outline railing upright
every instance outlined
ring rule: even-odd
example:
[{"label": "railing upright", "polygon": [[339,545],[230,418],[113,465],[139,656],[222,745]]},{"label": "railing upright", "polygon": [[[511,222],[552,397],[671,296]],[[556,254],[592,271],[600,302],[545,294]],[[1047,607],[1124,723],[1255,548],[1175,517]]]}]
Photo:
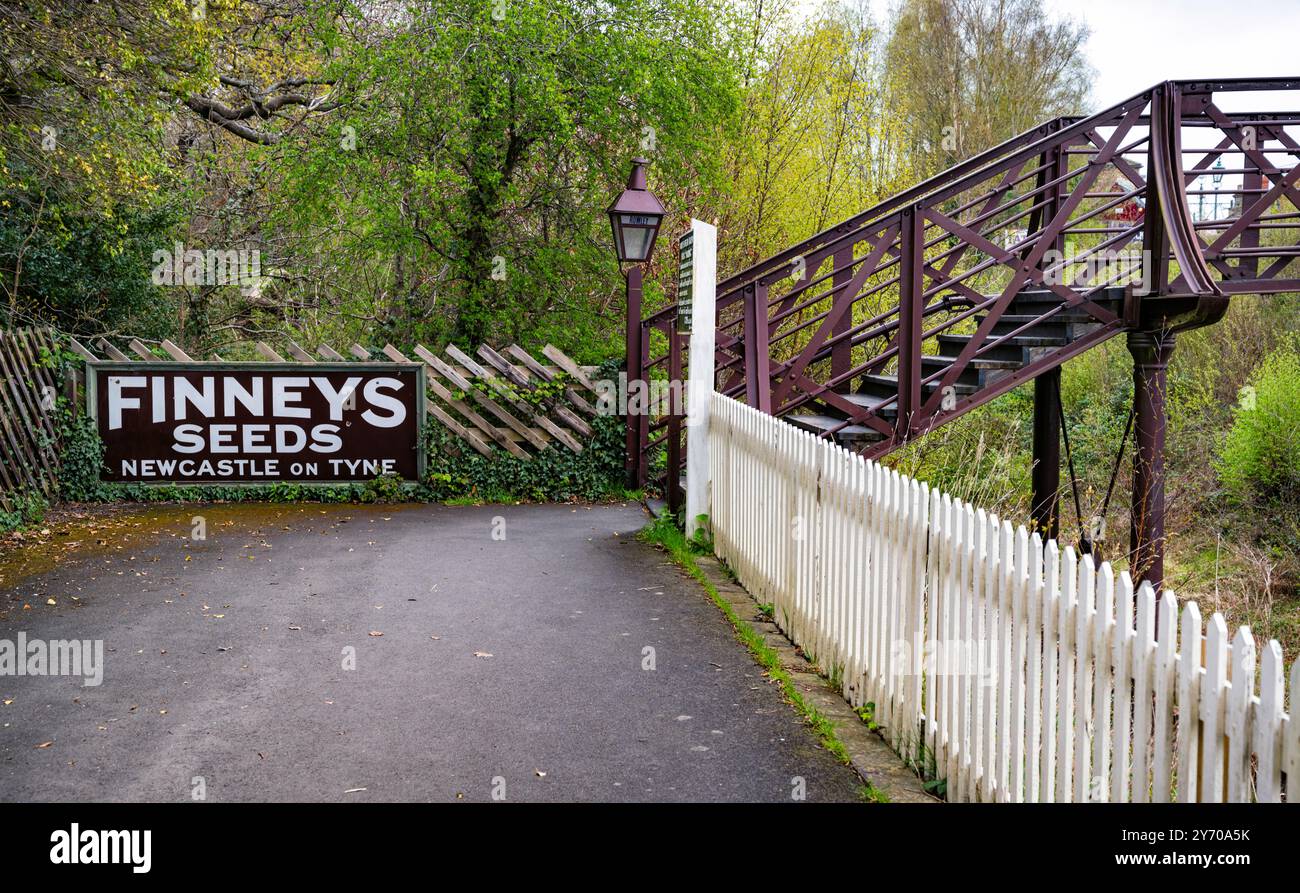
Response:
[{"label": "railing upright", "polygon": [[768,285],[761,281],[745,286],[744,299],[744,359],[747,403],[765,413],[771,413],[771,396],[769,328],[768,321]]},{"label": "railing upright", "polygon": [[921,407],[921,369],[920,365],[923,319],[923,267],[924,235],[923,212],[918,204],[902,210],[901,237],[901,262],[898,349],[898,432],[910,434],[914,416]]}]

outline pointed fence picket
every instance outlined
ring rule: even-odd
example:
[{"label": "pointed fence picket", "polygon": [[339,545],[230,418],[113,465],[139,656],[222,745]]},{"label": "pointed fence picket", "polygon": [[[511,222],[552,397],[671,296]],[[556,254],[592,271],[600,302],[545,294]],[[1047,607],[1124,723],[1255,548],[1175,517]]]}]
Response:
[{"label": "pointed fence picket", "polygon": [[1232,634],[1218,613],[1204,625],[1197,605],[1142,584],[1028,531],[722,395],[714,394],[710,422],[711,523],[716,550],[759,601],[771,604],[775,621],[837,684],[854,707],[868,707],[890,745],[927,775],[944,781],[947,798],[956,801],[1300,802],[1300,723],[1287,713],[1286,691],[1300,691],[1300,660],[1287,675],[1278,643],[1257,644],[1246,626]]}]

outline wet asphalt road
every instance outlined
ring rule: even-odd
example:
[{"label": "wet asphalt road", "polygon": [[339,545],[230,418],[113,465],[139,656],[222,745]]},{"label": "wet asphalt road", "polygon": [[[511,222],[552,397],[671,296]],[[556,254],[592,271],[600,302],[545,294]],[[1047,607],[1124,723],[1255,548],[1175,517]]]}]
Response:
[{"label": "wet asphalt road", "polygon": [[[154,529],[96,549],[75,547],[55,569],[0,583],[0,639],[103,639],[105,651],[103,685],[84,687],[80,678],[0,676],[0,801],[186,801],[201,787],[208,801],[487,801],[502,790],[507,801],[790,801],[794,779],[803,778],[808,801],[857,800],[858,777],[826,752],[769,683],[699,586],[634,536],[647,519],[639,505],[608,506],[187,507],[154,513]],[[189,539],[194,514],[207,518],[207,540]]]}]

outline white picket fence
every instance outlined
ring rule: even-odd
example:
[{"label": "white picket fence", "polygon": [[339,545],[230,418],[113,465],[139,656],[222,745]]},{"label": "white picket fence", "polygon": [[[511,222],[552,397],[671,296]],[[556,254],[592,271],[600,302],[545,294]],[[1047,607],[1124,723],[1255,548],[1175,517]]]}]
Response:
[{"label": "white picket fence", "polygon": [[[1194,601],[1180,607],[1170,591],[1156,598],[1149,584],[1135,590],[1127,573],[1119,574],[1010,523],[728,398],[714,393],[710,421],[711,526],[717,552],[759,602],[772,603],[778,625],[829,674],[855,708],[874,703],[874,718],[897,751],[945,780],[947,797],[955,801],[1300,801],[1300,724],[1285,713],[1284,663],[1278,642],[1270,641],[1259,656],[1248,627],[1230,639],[1223,617],[1216,613],[1205,626]],[[1300,691],[1299,660],[1290,673],[1290,690]]]}]

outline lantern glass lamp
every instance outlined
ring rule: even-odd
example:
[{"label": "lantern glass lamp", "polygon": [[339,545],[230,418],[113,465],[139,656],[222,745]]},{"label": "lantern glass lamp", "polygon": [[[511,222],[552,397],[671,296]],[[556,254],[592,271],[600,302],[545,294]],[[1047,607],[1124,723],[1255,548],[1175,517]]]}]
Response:
[{"label": "lantern glass lamp", "polygon": [[646,185],[645,167],[648,162],[644,159],[635,159],[626,189],[608,209],[617,253],[620,262],[644,263],[649,261],[665,211],[662,205]]}]

